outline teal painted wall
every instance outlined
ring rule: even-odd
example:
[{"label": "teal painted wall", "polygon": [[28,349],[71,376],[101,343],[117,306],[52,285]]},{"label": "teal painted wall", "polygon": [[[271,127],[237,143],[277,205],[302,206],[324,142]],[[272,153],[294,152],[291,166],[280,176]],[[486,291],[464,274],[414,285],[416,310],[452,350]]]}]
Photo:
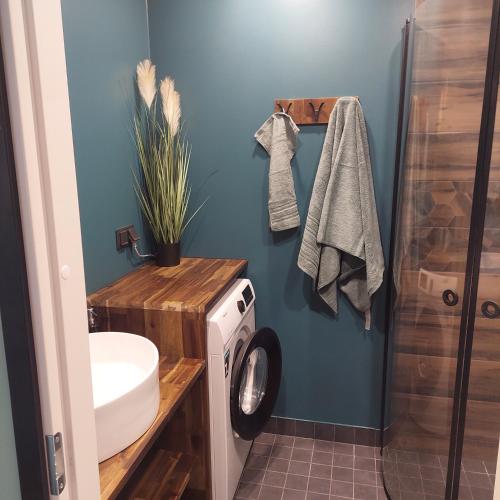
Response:
[{"label": "teal painted wall", "polygon": [[[144,235],[130,172],[135,160],[129,130],[135,96],[133,82],[135,64],[150,53],[158,68],[158,76],[172,74],[182,95],[184,119],[193,150],[191,169],[194,205],[209,196],[208,203],[182,240],[184,255],[246,258],[250,261],[248,274],[257,289],[257,323],[277,329],[284,353],[284,374],[276,414],[289,417],[375,427],[379,422],[383,349],[384,290],[378,293],[374,308],[374,331],[367,335],[363,330],[363,319],[342,299],[337,318],[311,293],[311,282],[295,267],[301,235],[300,231],[274,234],[268,230],[267,197],[268,159],[252,136],[271,112],[274,98],[343,95],[359,95],[367,118],[378,209],[386,257],[388,250],[400,64],[401,29],[411,9],[412,0],[181,0],[148,0],[148,13],[142,0],[62,0],[87,287],[92,292],[134,268],[129,253],[117,254],[114,244],[114,229],[133,222]],[[299,208],[304,223],[325,130],[322,126],[302,127],[293,167]]]},{"label": "teal painted wall", "polygon": [[72,123],[78,186],[87,291],[93,291],[129,272],[135,264],[128,252],[117,253],[115,246],[114,230],[132,223],[142,234],[142,220],[133,190],[131,169],[135,164],[135,156],[130,133],[131,119],[135,105],[134,79],[136,63],[149,55],[149,45],[146,4],[144,0],[62,0],[62,7]]},{"label": "teal painted wall", "polygon": [[21,498],[18,470],[13,428],[10,397],[3,337],[2,326],[0,317],[0,472],[1,498],[12,500],[20,500]]},{"label": "teal painted wall", "polygon": [[[276,414],[296,418],[365,426],[379,426],[383,349],[384,291],[378,294],[374,307],[374,330],[369,335],[363,331],[363,320],[345,300],[341,300],[339,316],[335,317],[311,292],[311,282],[295,266],[302,232],[272,233],[268,230],[267,197],[268,159],[252,136],[272,111],[274,98],[343,95],[360,95],[368,126],[378,209],[386,257],[388,251],[401,49],[401,30],[410,11],[411,1],[389,0],[213,0],[148,0],[151,56],[161,76],[167,73],[174,77],[182,95],[183,115],[192,145],[191,179],[194,187],[194,202],[210,198],[200,217],[194,221],[183,241],[183,254],[248,258],[250,264],[248,274],[255,286],[257,298],[257,324],[276,328],[283,347],[284,373]],[[299,209],[304,224],[325,130],[324,126],[302,127],[293,168]]]}]

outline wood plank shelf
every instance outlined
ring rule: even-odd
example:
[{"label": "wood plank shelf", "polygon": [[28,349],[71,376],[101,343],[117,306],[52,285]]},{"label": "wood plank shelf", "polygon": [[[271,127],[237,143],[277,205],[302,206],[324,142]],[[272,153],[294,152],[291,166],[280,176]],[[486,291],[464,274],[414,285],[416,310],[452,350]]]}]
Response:
[{"label": "wood plank shelf", "polygon": [[[101,499],[112,499],[116,497],[143,459],[160,433],[204,370],[206,361],[200,359],[182,358],[175,364],[169,363],[165,356],[161,356],[159,368],[160,386],[160,406],[157,416],[149,429],[135,442],[120,453],[99,464],[99,468],[101,492]],[[177,463],[182,465],[185,461],[179,459],[174,465],[175,471]],[[189,479],[189,474],[186,483]]]},{"label": "wood plank shelf", "polygon": [[[130,483],[119,497],[120,500],[175,500],[180,499],[186,488],[189,482],[192,466],[193,458],[179,452],[172,452],[161,449],[157,449],[150,453],[138,470],[139,474],[134,475],[130,481]],[[137,477],[137,481],[134,485],[134,477]]]}]

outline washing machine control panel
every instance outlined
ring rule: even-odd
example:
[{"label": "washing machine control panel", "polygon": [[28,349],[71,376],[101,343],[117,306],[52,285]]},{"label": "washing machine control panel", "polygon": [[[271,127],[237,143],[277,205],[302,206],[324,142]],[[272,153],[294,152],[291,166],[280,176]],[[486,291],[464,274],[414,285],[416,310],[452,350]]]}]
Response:
[{"label": "washing machine control panel", "polygon": [[246,279],[237,279],[233,286],[227,291],[208,313],[207,317],[209,328],[217,330],[222,337],[223,345],[226,345],[242,321],[248,314],[252,314],[256,295],[250,280]]}]

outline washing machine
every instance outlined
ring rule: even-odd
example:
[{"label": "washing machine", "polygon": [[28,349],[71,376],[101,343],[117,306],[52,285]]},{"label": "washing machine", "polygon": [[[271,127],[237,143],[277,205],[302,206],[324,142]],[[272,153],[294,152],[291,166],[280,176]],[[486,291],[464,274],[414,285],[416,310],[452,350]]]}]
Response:
[{"label": "washing machine", "polygon": [[207,342],[211,440],[212,500],[232,500],[254,438],[263,430],[271,415],[277,398],[281,377],[282,358],[278,336],[272,329],[267,327],[256,329],[255,322],[255,292],[249,279],[239,279],[214,306],[208,314],[208,337]]}]

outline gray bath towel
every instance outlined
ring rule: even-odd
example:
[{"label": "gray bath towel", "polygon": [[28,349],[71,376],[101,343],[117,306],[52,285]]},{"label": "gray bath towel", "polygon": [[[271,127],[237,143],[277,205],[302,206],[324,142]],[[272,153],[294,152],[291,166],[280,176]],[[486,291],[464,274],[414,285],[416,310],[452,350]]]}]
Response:
[{"label": "gray bath towel", "polygon": [[365,121],[360,104],[356,98],[345,97],[338,100],[331,115],[315,180],[297,266],[313,279],[315,288],[326,303],[337,313],[337,284],[357,309],[365,314],[365,327],[370,330],[370,317],[371,297],[380,286],[383,280],[384,264],[375,201]]},{"label": "gray bath towel", "polygon": [[269,195],[268,206],[271,230],[280,231],[300,226],[300,219],[298,211],[290,162],[295,153],[296,139],[299,130],[290,116],[284,113],[274,113],[259,129],[255,134],[255,138],[264,148],[270,156],[269,177]]}]

